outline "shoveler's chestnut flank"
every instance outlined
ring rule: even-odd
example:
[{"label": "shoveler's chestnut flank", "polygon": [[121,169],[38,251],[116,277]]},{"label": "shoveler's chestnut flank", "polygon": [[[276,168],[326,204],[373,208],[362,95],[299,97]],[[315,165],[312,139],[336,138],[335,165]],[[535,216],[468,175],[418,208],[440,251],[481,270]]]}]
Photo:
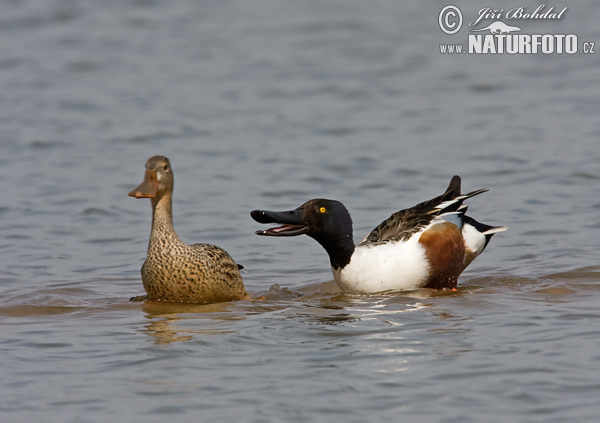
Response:
[{"label": "shoveler's chestnut flank", "polygon": [[244,287],[238,266],[228,253],[219,247],[208,244],[198,244],[188,245],[181,241],[174,229],[172,218],[172,195],[174,184],[173,170],[168,159],[162,156],[154,156],[147,160],[144,181],[128,195],[138,198],[150,198],[153,212],[152,226],[146,259],[141,270],[143,284],[146,291],[148,300],[196,303],[212,303],[246,299],[250,299]]},{"label": "shoveler's chestnut flank", "polygon": [[493,234],[507,230],[504,226],[493,227],[480,223],[465,215],[467,206],[462,203],[467,199],[487,191],[482,189],[461,195],[461,178],[455,175],[443,195],[396,213],[379,225],[356,246],[353,241],[352,220],[343,204],[335,200],[313,199],[294,210],[285,212],[254,210],[251,215],[258,223],[277,223],[283,226],[257,231],[257,235],[274,236],[294,236],[305,234],[313,238],[323,246],[329,255],[334,279],[343,291],[353,293],[376,293],[391,290],[408,290],[422,288],[456,288],[459,274],[485,249]]}]

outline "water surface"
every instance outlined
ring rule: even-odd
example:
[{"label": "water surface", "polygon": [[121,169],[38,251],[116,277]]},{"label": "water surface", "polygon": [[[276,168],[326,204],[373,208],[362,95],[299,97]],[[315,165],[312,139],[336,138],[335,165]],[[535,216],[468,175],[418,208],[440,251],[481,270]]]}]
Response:
[{"label": "water surface", "polygon": [[[274,1],[243,2],[139,1],[78,2],[55,0],[41,3],[14,1],[0,5],[0,103],[0,179],[3,188],[0,203],[1,350],[3,357],[0,410],[3,420],[21,422],[165,421],[361,421],[530,422],[595,421],[599,412],[600,378],[600,266],[598,262],[600,217],[599,78],[596,56],[441,56],[438,44],[454,41],[436,26],[442,6],[390,1],[280,4]],[[291,209],[316,196],[341,200],[353,216],[356,242],[391,213],[442,193],[453,173],[462,175],[464,191],[487,187],[491,191],[470,201],[470,214],[485,223],[509,226],[461,276],[458,293],[417,292],[392,295],[354,296],[340,294],[333,284],[325,252],[310,238],[276,239],[256,237],[250,209]],[[156,153],[170,157],[176,176],[174,207],[176,228],[184,241],[217,243],[247,268],[243,278],[250,294],[263,300],[203,306],[127,302],[143,292],[139,273],[150,232],[150,202],[125,196],[142,179],[145,160]],[[598,9],[588,2],[575,2],[563,21],[529,23],[528,32],[576,32],[581,40],[600,41]],[[479,4],[465,1],[456,5],[474,15]]]}]

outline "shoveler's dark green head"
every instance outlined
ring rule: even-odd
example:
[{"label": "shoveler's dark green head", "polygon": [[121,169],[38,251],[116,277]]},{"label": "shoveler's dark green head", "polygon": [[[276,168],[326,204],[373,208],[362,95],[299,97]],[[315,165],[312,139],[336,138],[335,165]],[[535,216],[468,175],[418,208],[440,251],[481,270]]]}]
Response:
[{"label": "shoveler's dark green head", "polygon": [[352,220],[345,206],[339,201],[323,199],[312,199],[294,210],[281,212],[277,212],[261,210],[255,210],[251,212],[252,218],[260,223],[275,223],[282,224],[282,226],[257,231],[257,235],[270,236],[294,236],[305,234],[311,237],[321,244],[329,254],[331,262],[334,267],[343,267],[349,262],[354,249],[352,226]]}]

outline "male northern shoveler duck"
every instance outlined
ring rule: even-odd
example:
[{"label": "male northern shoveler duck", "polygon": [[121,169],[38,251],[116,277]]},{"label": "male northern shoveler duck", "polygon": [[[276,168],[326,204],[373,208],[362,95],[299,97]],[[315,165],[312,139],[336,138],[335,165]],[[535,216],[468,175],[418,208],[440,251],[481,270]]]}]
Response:
[{"label": "male northern shoveler duck", "polygon": [[150,198],[153,212],[152,226],[146,259],[141,270],[143,284],[149,300],[197,303],[212,303],[246,299],[250,299],[245,289],[239,270],[241,269],[226,251],[216,246],[208,244],[198,244],[188,245],[182,242],[174,230],[172,216],[172,195],[174,184],[173,170],[167,157],[155,156],[147,160],[144,181],[127,195],[138,198]]},{"label": "male northern shoveler duck", "polygon": [[461,195],[461,180],[459,176],[454,176],[444,194],[433,199],[393,214],[378,226],[356,246],[353,241],[352,220],[344,205],[336,200],[316,199],[308,201],[293,211],[279,212],[256,210],[251,212],[252,218],[260,223],[278,223],[284,226],[257,231],[257,235],[272,236],[294,236],[305,234],[313,238],[323,246],[329,255],[334,279],[344,292],[368,294],[394,290],[411,290],[421,288],[456,289],[459,274],[485,249],[493,234],[506,230],[504,226],[493,227],[480,223],[465,215],[468,206],[462,204],[465,200],[489,190],[481,189]]}]

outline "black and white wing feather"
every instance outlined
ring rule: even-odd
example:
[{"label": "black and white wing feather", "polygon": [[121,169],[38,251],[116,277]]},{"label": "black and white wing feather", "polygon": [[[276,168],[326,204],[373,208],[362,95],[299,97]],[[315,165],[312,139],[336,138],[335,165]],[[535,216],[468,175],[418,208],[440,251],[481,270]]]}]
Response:
[{"label": "black and white wing feather", "polygon": [[396,241],[405,241],[415,234],[427,227],[433,220],[446,214],[460,215],[461,219],[468,206],[462,204],[464,200],[487,191],[489,189],[482,189],[471,192],[467,194],[461,194],[461,180],[459,176],[454,176],[444,194],[430,200],[420,203],[413,207],[396,212],[371,231],[361,242],[360,245],[374,244],[378,244]]}]

